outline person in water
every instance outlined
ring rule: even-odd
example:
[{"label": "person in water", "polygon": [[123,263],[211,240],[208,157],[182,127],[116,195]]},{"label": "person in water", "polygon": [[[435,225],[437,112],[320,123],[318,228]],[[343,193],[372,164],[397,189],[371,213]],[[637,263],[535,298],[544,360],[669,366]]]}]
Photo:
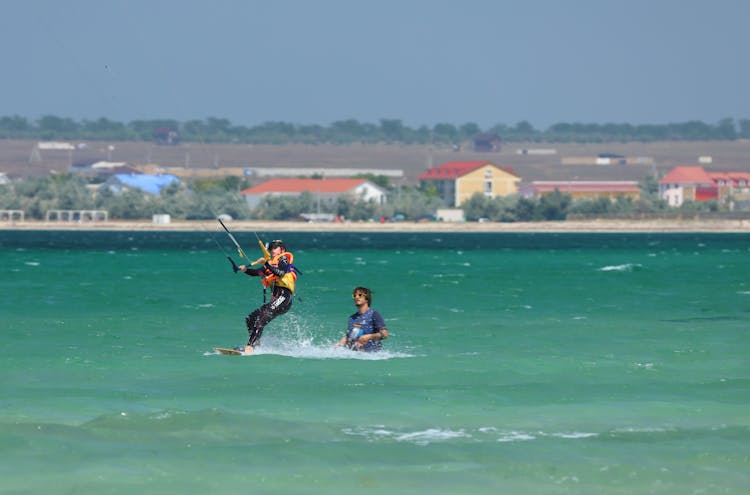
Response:
[{"label": "person in water", "polygon": [[237,268],[248,275],[260,277],[265,290],[270,288],[271,293],[270,301],[266,303],[264,298],[264,303],[246,317],[246,323],[249,336],[248,342],[244,349],[244,354],[249,355],[254,352],[254,348],[258,345],[264,329],[269,322],[278,316],[287,312],[291,308],[297,275],[297,271],[293,264],[293,254],[287,251],[284,242],[280,240],[274,240],[266,245],[271,258],[260,258],[253,263],[253,265],[263,264],[259,269],[246,265],[241,265]]},{"label": "person in water", "polygon": [[353,296],[354,303],[357,307],[357,311],[349,317],[347,332],[333,347],[345,346],[355,351],[376,352],[382,350],[382,341],[388,337],[388,332],[383,317],[375,310],[371,308],[372,296],[372,291],[364,287],[358,287],[353,290]]}]

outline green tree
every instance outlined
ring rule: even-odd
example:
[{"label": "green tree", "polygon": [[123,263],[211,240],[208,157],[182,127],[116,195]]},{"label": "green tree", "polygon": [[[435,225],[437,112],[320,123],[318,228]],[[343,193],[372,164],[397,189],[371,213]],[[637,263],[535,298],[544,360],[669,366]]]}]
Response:
[{"label": "green tree", "polygon": [[436,143],[452,144],[460,141],[460,134],[457,128],[453,124],[445,123],[438,123],[433,128],[433,138]]},{"label": "green tree", "polygon": [[80,133],[80,125],[70,118],[63,118],[51,115],[45,115],[39,119],[37,123],[40,136],[43,139],[73,138]]},{"label": "green tree", "polygon": [[535,129],[529,122],[524,120],[517,123],[510,131],[511,134],[515,140],[524,141],[537,141],[539,136],[537,131]]},{"label": "green tree", "polygon": [[[299,195],[293,196],[274,196],[270,195],[262,198],[259,205],[250,213],[257,218],[272,220],[284,220],[297,219],[302,213],[317,212],[317,203],[311,193],[307,191]],[[320,212],[327,212],[322,207]],[[321,203],[321,207],[326,206]]]},{"label": "green tree", "polygon": [[17,115],[0,117],[0,137],[9,138],[27,138],[32,136],[35,130],[33,125],[25,118]]},{"label": "green tree", "polygon": [[401,120],[397,119],[380,119],[380,127],[382,135],[387,142],[403,142],[405,133],[405,129]]},{"label": "green tree", "polygon": [[659,189],[659,177],[654,174],[648,174],[639,181],[639,186],[642,197],[654,198],[658,197]]},{"label": "green tree", "polygon": [[350,195],[341,195],[336,198],[334,210],[335,215],[349,219],[353,219],[353,213],[355,210],[355,206],[356,200]]},{"label": "green tree", "polygon": [[377,213],[377,204],[373,201],[367,201],[360,199],[358,199],[352,202],[348,217],[350,220],[359,221],[369,220],[375,217]]},{"label": "green tree", "polygon": [[737,126],[732,118],[724,118],[717,123],[715,134],[715,138],[722,140],[733,140],[737,139]]},{"label": "green tree", "polygon": [[148,218],[157,213],[162,213],[154,210],[156,210],[143,192],[135,188],[128,189],[121,193],[112,195],[107,203],[101,205],[103,208],[108,210],[111,218],[116,219],[139,219]]},{"label": "green tree", "polygon": [[537,203],[533,199],[522,197],[518,200],[514,213],[514,216],[517,221],[528,222],[541,219],[541,216],[538,212]]},{"label": "green tree", "polygon": [[82,209],[92,209],[94,205],[93,196],[86,187],[86,183],[81,177],[65,176],[59,176],[64,178],[56,186],[55,194],[56,198],[56,205],[58,209],[69,209],[73,210]]},{"label": "green tree", "polygon": [[544,220],[555,220],[553,221],[565,220],[572,200],[571,196],[562,193],[557,189],[550,194],[544,195],[539,199],[538,209],[541,216]]},{"label": "green tree", "polygon": [[460,136],[462,140],[469,140],[473,138],[482,132],[480,127],[475,123],[465,123],[460,126],[459,130]]},{"label": "green tree", "polygon": [[474,193],[469,199],[462,203],[461,208],[464,212],[464,216],[467,220],[474,221],[478,220],[480,218],[491,218],[492,213],[490,207],[491,199],[481,193]]},{"label": "green tree", "polygon": [[464,215],[467,220],[473,221],[485,218],[492,221],[511,222],[518,220],[518,214],[517,210],[520,197],[517,195],[501,196],[490,198],[480,193],[475,193],[471,198],[462,204]]},{"label": "green tree", "polygon": [[417,187],[400,187],[390,194],[386,203],[376,212],[383,216],[391,217],[398,213],[404,215],[407,220],[416,220],[420,218],[434,216],[436,210],[442,206],[443,202],[437,198],[424,195]]},{"label": "green tree", "polygon": [[331,124],[329,130],[331,141],[341,143],[364,141],[368,139],[368,133],[372,133],[374,129],[369,129],[365,126],[361,124],[355,119],[347,119],[349,120],[336,121]]},{"label": "green tree", "polygon": [[750,119],[740,119],[738,123],[739,131],[738,138],[743,139],[750,139]]},{"label": "green tree", "polygon": [[614,210],[613,205],[609,198],[602,197],[594,199],[584,199],[573,202],[569,209],[569,213],[578,214],[597,216],[605,216],[609,214]]},{"label": "green tree", "polygon": [[107,119],[102,117],[95,121],[83,121],[81,128],[83,135],[89,137],[104,138],[115,140],[128,135],[127,129],[124,124]]}]

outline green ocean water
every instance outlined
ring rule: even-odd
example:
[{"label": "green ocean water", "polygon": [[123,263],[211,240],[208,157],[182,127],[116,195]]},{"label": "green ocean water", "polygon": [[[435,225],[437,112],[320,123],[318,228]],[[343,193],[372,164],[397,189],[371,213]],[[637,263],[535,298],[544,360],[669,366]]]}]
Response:
[{"label": "green ocean water", "polygon": [[[750,235],[734,234],[566,234],[285,234],[302,274],[293,309],[267,326],[258,355],[250,357],[220,356],[211,348],[245,343],[244,316],[263,300],[258,279],[233,274],[225,255],[237,256],[228,240],[217,233],[1,232],[0,237],[0,494],[239,494],[350,493],[377,494],[747,494],[750,485]],[[381,354],[362,354],[332,348],[353,309],[350,290],[359,284],[374,289],[373,306],[382,313],[392,334]],[[242,232],[238,237],[252,254],[255,236]]]}]

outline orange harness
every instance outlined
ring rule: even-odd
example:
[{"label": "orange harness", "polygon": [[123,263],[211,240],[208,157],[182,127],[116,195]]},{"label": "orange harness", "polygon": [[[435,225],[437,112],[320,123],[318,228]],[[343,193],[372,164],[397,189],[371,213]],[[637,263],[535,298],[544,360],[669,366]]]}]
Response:
[{"label": "orange harness", "polygon": [[290,252],[284,252],[268,261],[271,266],[278,267],[279,261],[282,256],[287,258],[288,271],[284,275],[280,277],[270,271],[262,280],[264,287],[268,288],[283,287],[289,289],[291,293],[294,293],[296,278],[297,280],[297,275],[292,264],[293,262],[293,254]]}]

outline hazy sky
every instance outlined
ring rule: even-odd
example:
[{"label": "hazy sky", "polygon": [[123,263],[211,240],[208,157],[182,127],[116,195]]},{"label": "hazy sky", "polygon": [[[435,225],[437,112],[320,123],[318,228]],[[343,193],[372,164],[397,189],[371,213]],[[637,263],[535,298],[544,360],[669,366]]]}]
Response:
[{"label": "hazy sky", "polygon": [[557,122],[644,124],[750,118],[750,39],[746,26],[750,17],[748,0],[294,0],[21,0],[3,2],[0,24],[1,63],[0,116],[18,115],[32,119],[48,114],[80,120],[109,119],[124,122],[140,119],[170,118],[182,121],[215,117],[250,126],[270,121],[325,125],[347,118],[376,124],[382,118],[399,119],[409,126],[475,122],[483,128],[525,120],[541,130]]}]

